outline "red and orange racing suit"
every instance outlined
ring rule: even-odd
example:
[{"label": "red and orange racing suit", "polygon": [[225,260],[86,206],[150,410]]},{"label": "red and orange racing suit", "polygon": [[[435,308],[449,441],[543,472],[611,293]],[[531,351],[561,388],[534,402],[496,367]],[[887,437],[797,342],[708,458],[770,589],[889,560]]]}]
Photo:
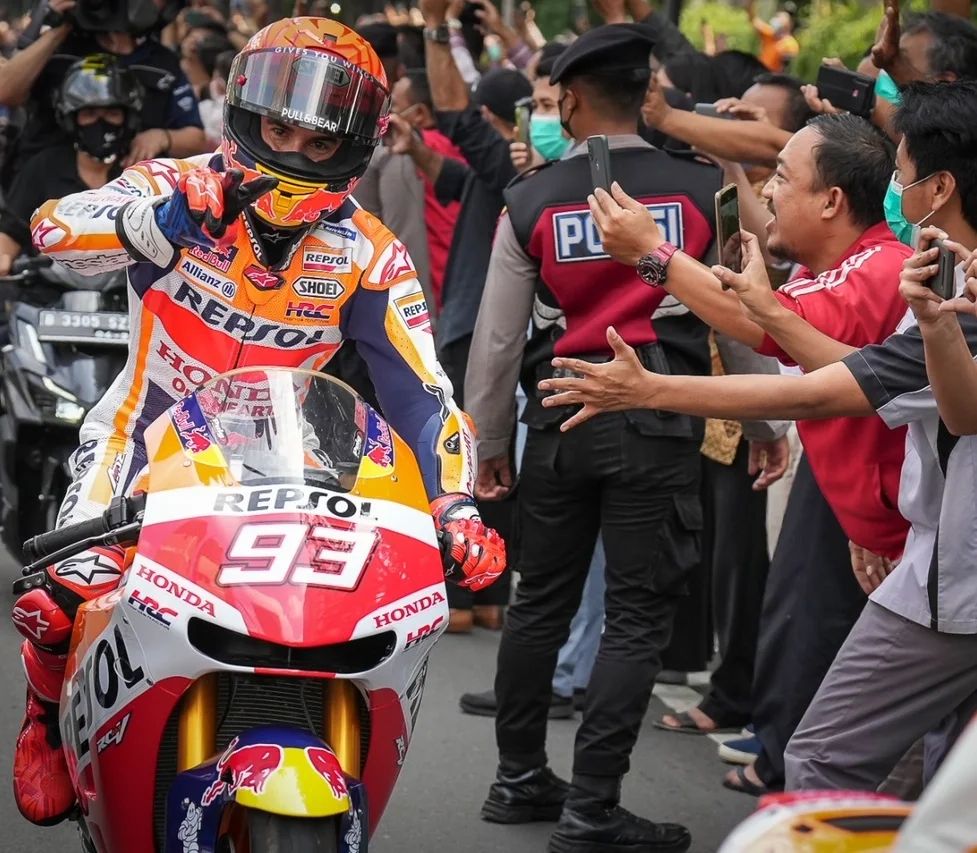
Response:
[{"label": "red and orange racing suit", "polygon": [[[214,375],[239,366],[287,366],[320,369],[346,339],[353,339],[367,364],[385,415],[417,455],[430,499],[446,492],[471,493],[475,469],[474,442],[464,417],[452,401],[452,387],[436,358],[427,306],[407,250],[381,222],[350,200],[288,247],[279,264],[267,267],[261,244],[242,215],[234,242],[222,249],[176,249],[162,266],[133,260],[116,228],[120,209],[136,199],[171,195],[182,173],[204,166],[220,169],[220,157],[208,155],[183,160],[156,160],[139,163],[103,187],[47,202],[33,215],[32,234],[35,247],[67,267],[84,275],[126,268],[129,287],[130,347],[127,365],[81,427],[81,445],[70,460],[74,477],[58,516],[58,526],[100,514],[114,495],[125,494],[146,464],[143,430],[174,402]],[[68,559],[53,570],[52,578],[85,600],[118,583],[119,567],[95,555],[89,560]]]}]

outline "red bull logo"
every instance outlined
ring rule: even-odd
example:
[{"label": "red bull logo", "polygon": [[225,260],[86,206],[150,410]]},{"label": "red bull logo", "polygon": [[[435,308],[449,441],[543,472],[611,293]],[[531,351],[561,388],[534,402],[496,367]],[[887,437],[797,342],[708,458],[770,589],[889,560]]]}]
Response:
[{"label": "red bull logo", "polygon": [[239,789],[247,789],[258,795],[262,794],[268,779],[284,762],[284,750],[276,744],[256,744],[238,747],[238,738],[235,738],[228,747],[218,761],[216,769],[219,776],[210,786],[204,794],[201,801],[204,806],[210,805],[217,797],[223,794],[229,796]]},{"label": "red bull logo", "polygon": [[309,761],[316,772],[320,774],[330,787],[333,795],[337,800],[348,796],[348,788],[337,758],[333,752],[327,748],[321,747],[307,747],[305,751]]},{"label": "red bull logo", "polygon": [[371,411],[367,430],[365,450],[364,455],[373,463],[383,468],[393,466],[393,450],[391,434],[388,427],[376,414]]},{"label": "red bull logo", "polygon": [[172,410],[171,419],[185,451],[192,454],[202,453],[210,448],[213,443],[202,412],[195,398],[191,397],[183,400]]}]

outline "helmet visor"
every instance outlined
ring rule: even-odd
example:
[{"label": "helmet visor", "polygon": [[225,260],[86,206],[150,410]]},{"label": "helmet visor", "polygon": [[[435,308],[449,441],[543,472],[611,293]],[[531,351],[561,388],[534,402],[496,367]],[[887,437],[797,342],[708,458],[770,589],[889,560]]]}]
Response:
[{"label": "helmet visor", "polygon": [[73,65],[66,74],[59,95],[60,108],[65,112],[74,112],[84,107],[111,107],[115,106],[141,110],[141,88],[132,73],[118,67],[112,58],[93,55]]},{"label": "helmet visor", "polygon": [[227,94],[228,103],[288,124],[369,143],[379,141],[379,122],[389,109],[389,96],[378,80],[345,60],[325,52],[292,48],[278,48],[239,54],[230,72]]}]

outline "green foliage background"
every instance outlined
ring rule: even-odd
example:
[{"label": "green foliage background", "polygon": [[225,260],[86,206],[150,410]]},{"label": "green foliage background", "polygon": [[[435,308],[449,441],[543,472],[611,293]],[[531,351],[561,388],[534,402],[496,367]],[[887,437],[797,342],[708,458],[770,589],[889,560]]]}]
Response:
[{"label": "green foliage background", "polygon": [[[803,79],[813,81],[823,57],[840,57],[849,68],[855,68],[873,42],[882,14],[882,3],[863,0],[813,0],[809,4],[802,0],[798,3],[801,27],[797,34],[802,50],[791,71]],[[703,21],[708,21],[716,34],[725,34],[728,47],[754,53],[759,49],[758,40],[740,0],[685,0],[680,21],[681,30],[698,48],[703,46],[701,27]],[[573,22],[573,2],[566,0],[535,0],[537,20],[543,32],[550,38],[570,30]],[[758,5],[759,14],[770,18],[777,7],[773,0],[767,0]],[[914,0],[902,6],[917,10],[927,9],[927,0]]]}]

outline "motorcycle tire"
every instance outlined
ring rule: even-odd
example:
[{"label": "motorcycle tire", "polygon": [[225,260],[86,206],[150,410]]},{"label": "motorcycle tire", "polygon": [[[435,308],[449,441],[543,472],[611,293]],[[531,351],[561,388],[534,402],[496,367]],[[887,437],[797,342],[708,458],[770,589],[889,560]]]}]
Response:
[{"label": "motorcycle tire", "polygon": [[249,853],[338,853],[339,847],[338,837],[339,829],[339,822],[337,818],[303,818],[287,817],[251,809],[246,809],[247,824],[250,847]]}]

